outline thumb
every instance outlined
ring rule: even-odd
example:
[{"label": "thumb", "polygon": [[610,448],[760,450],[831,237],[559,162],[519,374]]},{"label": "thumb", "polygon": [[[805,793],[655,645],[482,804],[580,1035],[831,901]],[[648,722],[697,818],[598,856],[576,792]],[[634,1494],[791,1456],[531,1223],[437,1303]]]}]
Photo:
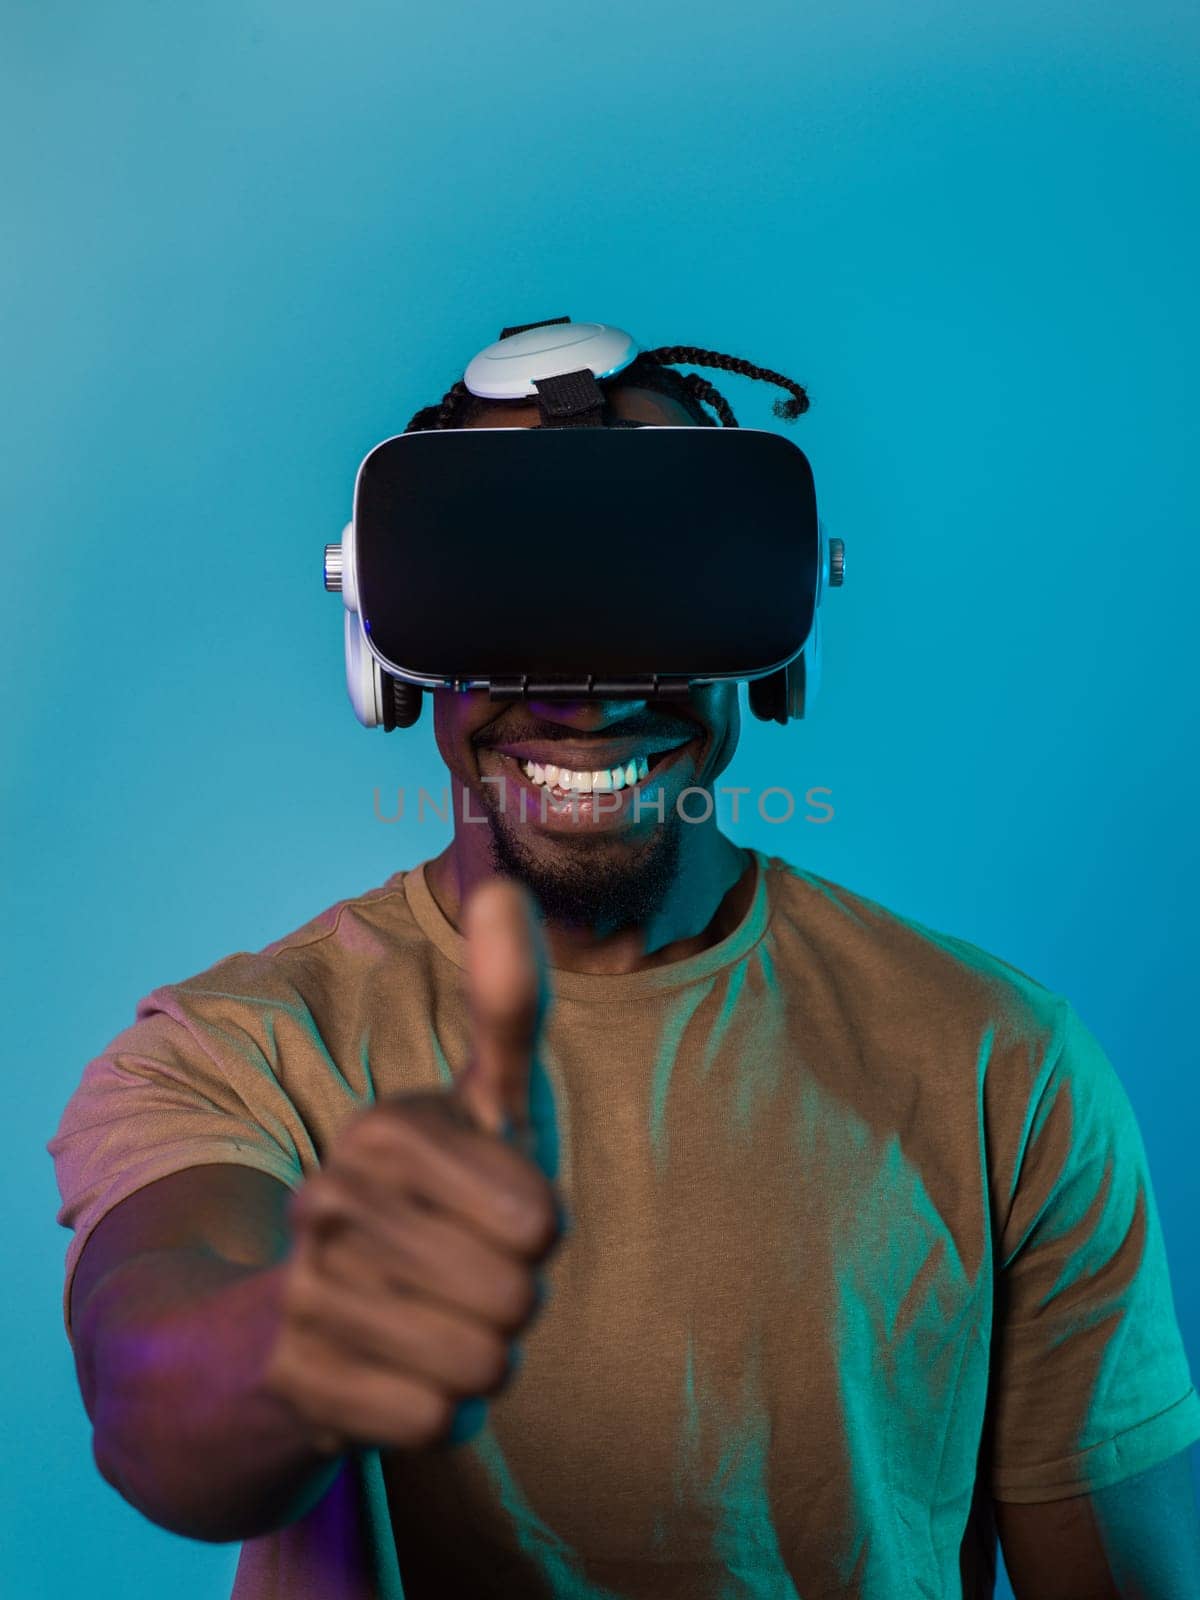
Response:
[{"label": "thumb", "polygon": [[455,1093],[478,1126],[500,1135],[529,1134],[538,1120],[531,1096],[535,1071],[534,1054],[548,998],[545,952],[535,905],[527,890],[511,879],[491,878],[476,889],[465,904],[463,929],[466,941],[468,994],[473,1034],[471,1060],[455,1084]]}]

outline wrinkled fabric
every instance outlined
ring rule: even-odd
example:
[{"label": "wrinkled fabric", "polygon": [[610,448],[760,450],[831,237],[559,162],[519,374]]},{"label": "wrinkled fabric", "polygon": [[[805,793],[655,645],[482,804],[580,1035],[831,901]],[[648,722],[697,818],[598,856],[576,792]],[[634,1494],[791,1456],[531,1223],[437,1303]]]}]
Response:
[{"label": "wrinkled fabric", "polygon": [[[551,1299],[524,1338],[521,1372],[461,1442],[412,1455],[367,1449],[351,1454],[326,1498],[296,1523],[243,1545],[233,1600],[426,1600],[452,1593],[564,1600],[731,1600],[991,1596],[996,1558],[990,1500],[1044,1501],[1118,1483],[1200,1439],[1200,1409],[1175,1315],[1161,1228],[1139,1130],[1117,1072],[1070,1003],[997,957],[758,851],[755,898],[743,922],[723,941],[685,960],[614,978],[556,970],[537,1074],[553,1098],[553,1170],[573,1226],[545,1270]],[[86,1069],[51,1142],[68,1243],[64,1316],[76,1260],[96,1222],[133,1191],[189,1164],[242,1162],[298,1188],[352,1112],[384,1095],[447,1085],[469,1050],[463,942],[435,905],[420,866],[336,905],[258,953],[241,952],[141,1000],[134,1021]]]}]

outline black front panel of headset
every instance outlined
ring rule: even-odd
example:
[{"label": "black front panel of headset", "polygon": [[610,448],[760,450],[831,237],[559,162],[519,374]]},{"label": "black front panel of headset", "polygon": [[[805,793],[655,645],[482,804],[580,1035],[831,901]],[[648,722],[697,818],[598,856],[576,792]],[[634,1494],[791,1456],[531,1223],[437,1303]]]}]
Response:
[{"label": "black front panel of headset", "polygon": [[401,436],[376,447],[361,467],[354,501],[359,607],[370,639],[383,658],[397,668],[436,680],[530,677],[748,676],[795,656],[811,626],[819,547],[813,480],[802,450],[767,431],[673,428],[613,429],[435,431]]}]

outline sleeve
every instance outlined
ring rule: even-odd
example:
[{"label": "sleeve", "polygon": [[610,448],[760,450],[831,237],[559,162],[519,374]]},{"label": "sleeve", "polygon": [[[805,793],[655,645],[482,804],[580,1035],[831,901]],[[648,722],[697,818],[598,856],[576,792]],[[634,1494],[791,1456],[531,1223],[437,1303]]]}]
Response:
[{"label": "sleeve", "polygon": [[236,1163],[264,1171],[295,1190],[317,1161],[303,1121],[279,1080],[270,1020],[251,1021],[248,997],[182,985],[160,987],[137,1004],[134,1022],[87,1066],[48,1144],[61,1200],[56,1222],[73,1230],[66,1254],[63,1317],[70,1337],[70,1285],[84,1245],[101,1218],[133,1192],[180,1169],[212,1163]]},{"label": "sleeve", "polygon": [[1049,1069],[1033,1092],[1011,1205],[996,1255],[996,1312],[989,1419],[992,1430],[990,1487],[999,1501],[1040,1502],[1093,1492],[1148,1469],[1200,1439],[1200,1409],[1174,1308],[1165,1245],[1141,1135],[1125,1090],[1097,1040],[1066,1001]]}]

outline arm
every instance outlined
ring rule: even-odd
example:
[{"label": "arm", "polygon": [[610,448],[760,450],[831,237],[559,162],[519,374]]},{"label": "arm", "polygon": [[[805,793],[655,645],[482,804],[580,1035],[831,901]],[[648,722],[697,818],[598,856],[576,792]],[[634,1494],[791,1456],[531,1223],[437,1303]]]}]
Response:
[{"label": "arm", "polygon": [[288,1247],[287,1187],[265,1173],[243,1166],[215,1164],[188,1168],[145,1186],[113,1208],[96,1227],[80,1257],[71,1288],[71,1321],[81,1393],[94,1429],[94,1455],[102,1476],[148,1518],[180,1535],[214,1542],[253,1538],[294,1521],[320,1499],[335,1478],[340,1460],[318,1450],[307,1427],[261,1382],[264,1363],[278,1325],[280,1266]]},{"label": "arm", "polygon": [[1187,1449],[1133,1477],[1090,1494],[1038,1503],[994,1503],[995,1518],[1005,1562],[1017,1600],[1191,1600],[1200,1594],[1200,1526]]},{"label": "arm", "polygon": [[[471,934],[472,1054],[452,1089],[391,1094],[344,1115],[317,1162],[313,1134],[283,1090],[273,1024],[241,1025],[269,1004],[276,971],[259,972],[243,996],[230,992],[228,969],[218,989],[167,990],[141,1006],[134,1028],[88,1067],[51,1144],[64,1201],[58,1219],[78,1230],[69,1252],[68,1317],[98,1468],[128,1502],[171,1531],[210,1541],[250,1540],[296,1521],[321,1500],[354,1448],[422,1451],[461,1440],[479,1415],[461,1404],[501,1393],[515,1369],[513,1342],[538,1314],[538,1271],[562,1232],[554,1176],[553,1102],[533,1093],[534,1047],[546,999],[533,902],[513,885],[496,884],[474,896]],[[194,1162],[159,1177],[182,1151]],[[516,1146],[520,1129],[534,1136],[529,1155]]]},{"label": "arm", "polygon": [[1187,1449],[1200,1437],[1200,1408],[1173,1302],[1165,1242],[1144,1146],[1131,1103],[1102,1046],[1071,1007],[1065,1006],[1048,1063],[1034,1087],[1003,1221],[998,1229],[989,1476],[997,1527],[1018,1600],[1172,1600],[1198,1595],[1196,1510],[1189,1477]]}]

